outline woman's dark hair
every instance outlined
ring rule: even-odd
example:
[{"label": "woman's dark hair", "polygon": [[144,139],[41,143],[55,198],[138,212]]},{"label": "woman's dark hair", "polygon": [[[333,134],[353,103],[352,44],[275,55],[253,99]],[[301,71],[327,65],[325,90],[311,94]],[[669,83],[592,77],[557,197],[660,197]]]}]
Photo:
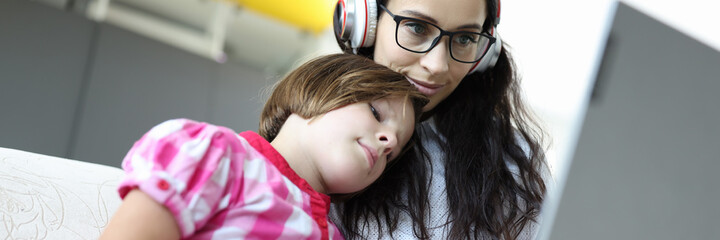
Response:
[{"label": "woman's dark hair", "polygon": [[[542,143],[544,134],[523,101],[518,77],[512,59],[504,46],[495,67],[480,73],[474,73],[465,77],[451,95],[437,105],[426,117],[433,117],[438,133],[446,139],[439,144],[445,155],[445,179],[449,214],[448,223],[450,239],[478,239],[490,236],[494,239],[514,239],[538,217],[546,189],[542,173],[547,169]],[[405,212],[412,218],[415,237],[422,239],[429,238],[425,219],[429,213],[429,186],[431,167],[428,156],[421,145],[417,144],[418,151],[408,153],[380,179],[352,199],[339,205],[337,209],[345,236],[350,239],[362,238],[362,233],[369,231],[368,220],[378,221],[378,233],[388,232],[391,236],[398,225],[398,218],[401,212]],[[497,8],[496,1],[486,0],[488,15],[492,17]],[[359,49],[357,54],[372,58],[373,47]],[[488,16],[483,26],[492,26],[494,19]],[[345,52],[353,51],[345,44],[337,41]],[[508,169],[511,164],[517,166],[517,170]],[[377,4],[386,4],[387,0],[380,0]],[[416,133],[423,134],[423,129],[418,129]]]}]

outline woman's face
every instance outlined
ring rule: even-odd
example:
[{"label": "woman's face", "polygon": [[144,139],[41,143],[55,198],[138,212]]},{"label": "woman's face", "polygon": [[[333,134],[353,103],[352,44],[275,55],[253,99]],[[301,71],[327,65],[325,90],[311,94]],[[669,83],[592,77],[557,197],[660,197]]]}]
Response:
[{"label": "woman's face", "polygon": [[[451,58],[448,45],[449,38],[445,35],[433,49],[425,53],[414,53],[406,50],[397,45],[395,37],[396,23],[391,16],[379,7],[379,16],[374,55],[375,61],[405,75],[409,81],[413,84],[424,94],[430,98],[430,102],[423,107],[423,111],[429,111],[451,94],[471,68],[473,64],[457,62]],[[398,16],[410,17],[427,21],[435,24],[446,31],[468,31],[481,32],[483,23],[486,16],[486,4],[484,0],[389,0],[386,6],[389,11]]]}]

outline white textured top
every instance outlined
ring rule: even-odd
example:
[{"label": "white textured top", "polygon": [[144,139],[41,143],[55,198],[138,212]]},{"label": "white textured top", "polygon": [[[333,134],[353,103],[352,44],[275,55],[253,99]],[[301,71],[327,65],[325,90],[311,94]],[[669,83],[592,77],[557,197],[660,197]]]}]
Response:
[{"label": "white textured top", "polygon": [[[433,120],[428,120],[422,123],[424,131],[421,135],[423,144],[429,155],[432,166],[431,183],[429,193],[430,210],[427,225],[429,234],[431,239],[448,239],[447,232],[449,229],[444,226],[448,219],[449,213],[445,184],[444,154],[441,150],[438,141],[443,141],[437,131]],[[394,239],[417,239],[413,233],[412,221],[409,215],[401,212],[397,229],[393,234]],[[523,230],[518,239],[535,239],[538,228],[536,223],[531,223]],[[380,239],[380,235],[377,231],[377,222],[370,222],[367,229],[370,230],[362,235],[368,239]],[[506,162],[513,173],[517,174],[518,168],[514,163]],[[386,232],[382,234],[382,239],[390,239],[390,235]],[[334,219],[337,219],[334,215],[336,211],[332,211]],[[522,147],[527,150],[527,143]]]}]

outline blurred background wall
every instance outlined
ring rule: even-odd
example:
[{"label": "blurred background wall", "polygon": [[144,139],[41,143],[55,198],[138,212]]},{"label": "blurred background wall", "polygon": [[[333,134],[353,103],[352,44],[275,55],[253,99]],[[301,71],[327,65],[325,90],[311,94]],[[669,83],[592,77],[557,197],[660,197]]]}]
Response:
[{"label": "blurred background wall", "polygon": [[[125,153],[142,134],[158,123],[171,118],[189,118],[231,127],[237,131],[256,130],[260,111],[267,96],[267,89],[301,58],[312,52],[318,41],[320,34],[234,7],[221,25],[227,29],[221,49],[227,56],[223,59],[216,59],[205,53],[146,34],[109,20],[115,7],[151,19],[131,23],[138,25],[151,25],[153,30],[177,38],[203,39],[209,31],[198,25],[217,14],[217,2],[188,0],[148,1],[143,5],[132,5],[133,1],[113,1],[106,13],[108,19],[96,20],[91,17],[93,2],[83,1],[49,1],[1,0],[0,5],[0,117],[0,146],[51,155],[115,166],[119,165]],[[153,10],[157,5],[183,9],[199,16],[185,15],[181,18]],[[246,28],[251,22],[258,26]]]},{"label": "blurred background wall", "polygon": [[[228,126],[237,131],[257,130],[259,113],[271,85],[298,64],[314,56],[338,51],[331,29],[331,16],[336,0],[244,0],[224,1],[202,0],[0,0],[0,146],[109,165],[118,166],[132,143],[151,127],[167,119],[182,117]],[[548,154],[553,171],[565,164],[572,152],[574,138],[580,125],[588,87],[598,63],[603,37],[607,30],[611,0],[574,1],[570,0],[535,1],[531,0],[503,0],[503,15],[499,31],[515,56],[519,66],[527,98],[551,134],[552,144]],[[623,0],[625,2],[662,20],[671,26],[720,50],[720,31],[712,24],[720,21],[719,9],[717,1],[689,0],[681,5],[665,0]]]}]

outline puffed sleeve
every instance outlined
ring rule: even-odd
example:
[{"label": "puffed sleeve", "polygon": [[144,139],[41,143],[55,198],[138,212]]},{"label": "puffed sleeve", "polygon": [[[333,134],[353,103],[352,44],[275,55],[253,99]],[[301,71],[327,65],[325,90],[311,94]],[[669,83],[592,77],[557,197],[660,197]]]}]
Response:
[{"label": "puffed sleeve", "polygon": [[117,191],[123,199],[129,191],[136,188],[147,194],[157,202],[166,206],[172,213],[182,233],[183,237],[187,237],[203,226],[217,213],[227,208],[229,201],[239,184],[235,184],[228,179],[239,179],[242,171],[242,163],[232,163],[243,158],[244,150],[236,133],[226,128],[184,119],[177,119],[164,122],[154,127],[132,146],[121,164],[126,174]]}]

